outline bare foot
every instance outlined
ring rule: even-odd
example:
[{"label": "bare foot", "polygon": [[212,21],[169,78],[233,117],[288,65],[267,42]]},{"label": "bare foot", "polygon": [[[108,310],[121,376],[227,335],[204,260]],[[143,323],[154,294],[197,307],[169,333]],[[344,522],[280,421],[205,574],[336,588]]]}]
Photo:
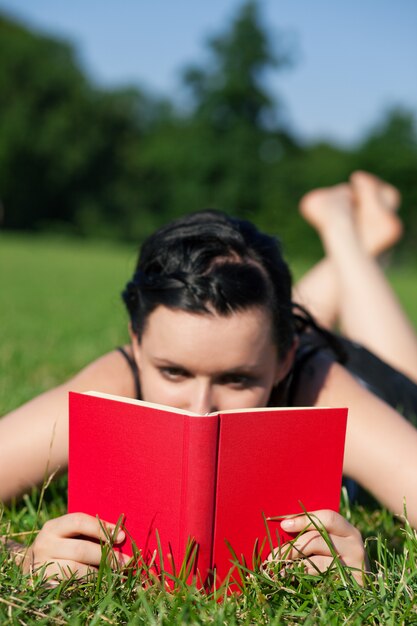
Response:
[{"label": "bare foot", "polygon": [[300,211],[305,220],[312,225],[319,234],[322,239],[328,234],[335,235],[338,231],[342,234],[346,227],[350,230],[356,230],[355,223],[356,219],[353,194],[350,184],[340,184],[332,187],[316,189],[304,195],[300,202]]},{"label": "bare foot", "polygon": [[350,181],[355,204],[358,233],[366,250],[373,255],[376,256],[390,248],[401,238],[403,230],[402,223],[396,212],[399,206],[401,198],[396,188],[373,175],[362,171],[356,171],[350,176]]}]

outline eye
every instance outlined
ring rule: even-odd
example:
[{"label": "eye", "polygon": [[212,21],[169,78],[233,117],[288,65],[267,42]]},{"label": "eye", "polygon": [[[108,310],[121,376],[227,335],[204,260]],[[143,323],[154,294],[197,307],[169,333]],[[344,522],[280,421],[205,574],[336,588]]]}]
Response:
[{"label": "eye", "polygon": [[168,366],[159,367],[159,371],[164,378],[173,382],[179,382],[184,379],[188,377],[188,372],[180,367]]},{"label": "eye", "polygon": [[241,374],[234,374],[230,373],[232,374],[227,374],[221,377],[220,382],[221,384],[230,386],[237,389],[244,389],[252,386],[256,382],[253,378],[247,375]]}]

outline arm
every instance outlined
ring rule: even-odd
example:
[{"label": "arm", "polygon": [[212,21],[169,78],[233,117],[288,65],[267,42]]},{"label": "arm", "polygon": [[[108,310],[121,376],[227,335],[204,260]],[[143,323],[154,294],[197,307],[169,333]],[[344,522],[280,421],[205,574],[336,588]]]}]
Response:
[{"label": "arm", "polygon": [[320,361],[321,356],[312,367],[314,371],[306,374],[310,379],[306,381],[310,403],[315,405],[330,406],[348,406],[349,410],[344,463],[344,473],[351,477],[372,493],[380,502],[396,514],[403,514],[404,499],[407,505],[408,519],[413,526],[417,528],[417,430],[397,412],[363,387],[339,363]]},{"label": "arm", "polygon": [[83,392],[93,390],[133,397],[134,387],[131,373],[123,357],[117,352],[111,352],[95,361],[69,381],[41,395],[0,419],[0,500],[5,501],[21,493],[26,489],[47,479],[53,472],[66,469],[68,460],[68,390]]}]

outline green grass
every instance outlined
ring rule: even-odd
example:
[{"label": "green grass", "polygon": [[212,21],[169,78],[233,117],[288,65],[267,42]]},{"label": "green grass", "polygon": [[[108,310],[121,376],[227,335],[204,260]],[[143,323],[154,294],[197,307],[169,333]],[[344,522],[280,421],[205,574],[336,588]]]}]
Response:
[{"label": "green grass", "polygon": [[[133,571],[125,573],[112,572],[103,556],[98,575],[87,581],[69,580],[51,588],[42,583],[40,577],[25,576],[4,551],[0,549],[0,624],[9,624],[259,624],[383,624],[392,625],[417,623],[417,541],[415,533],[408,527],[401,527],[386,511],[376,511],[371,514],[358,509],[352,512],[344,507],[344,513],[369,532],[372,526],[372,536],[367,539],[368,548],[374,554],[373,573],[369,574],[365,586],[360,588],[350,575],[339,568],[318,577],[306,575],[299,567],[281,573],[277,567],[267,571],[260,570],[245,578],[241,593],[232,595],[208,594],[177,579],[174,591],[166,588],[158,580],[138,576]],[[53,486],[38,510],[39,494],[35,492],[25,498],[17,510],[12,507],[4,511],[3,528],[10,535],[18,528],[28,531],[37,526],[64,507],[64,479],[60,484]]]},{"label": "green grass", "polygon": [[[98,577],[82,583],[70,580],[53,587],[42,585],[39,578],[24,575],[0,546],[0,624],[315,624],[417,624],[417,540],[414,531],[383,509],[372,510],[344,505],[343,513],[362,530],[372,561],[372,571],[363,589],[336,570],[319,577],[310,577],[297,568],[284,574],[259,572],[246,578],[242,593],[220,599],[177,581],[175,592],[168,591],[157,580],[147,581],[131,572],[124,575],[112,572],[104,560]],[[126,319],[119,295],[133,268],[136,252],[133,248],[77,242],[42,237],[38,239],[1,234],[0,240],[0,415],[43,390],[65,379],[93,358],[127,340]],[[42,500],[38,489],[25,495],[23,499],[1,510],[0,534],[22,539],[27,538],[48,519],[64,512],[66,505],[66,478],[62,477],[48,487]],[[417,268],[405,267],[391,270],[390,278],[415,325],[417,325],[417,302],[413,301],[417,276]],[[300,276],[304,264],[296,264],[295,274]]]},{"label": "green grass", "polygon": [[41,237],[37,239],[1,234],[0,240],[0,367],[2,374],[0,382],[0,414],[56,383],[61,382],[95,357],[127,340],[127,318],[121,301],[120,294],[134,267],[136,252],[134,248],[125,248]]}]

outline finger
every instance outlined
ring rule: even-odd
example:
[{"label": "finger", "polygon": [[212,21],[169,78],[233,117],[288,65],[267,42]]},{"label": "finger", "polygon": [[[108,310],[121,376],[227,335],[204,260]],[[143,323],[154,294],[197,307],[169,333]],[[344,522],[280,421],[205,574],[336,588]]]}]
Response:
[{"label": "finger", "polygon": [[300,563],[304,568],[305,572],[311,575],[317,575],[321,573],[326,571],[334,565],[334,561],[331,557],[327,556],[323,556],[313,556],[310,558],[301,560]]},{"label": "finger", "polygon": [[[332,557],[320,555],[321,556],[315,555],[309,558],[293,561],[283,561],[279,562],[279,572],[282,577],[290,573],[290,575],[294,573],[294,566],[301,567],[302,572],[311,575],[318,575],[329,570],[337,570],[337,566],[334,559]],[[349,570],[352,575],[359,584],[363,586],[365,582],[364,577],[364,572],[362,568],[352,567]]]},{"label": "finger", "polygon": [[[335,570],[337,568],[334,560],[329,557],[321,556],[314,556],[310,558],[299,561],[304,566],[304,570],[307,574],[314,575],[318,575],[330,569]],[[349,567],[349,571],[357,582],[362,586],[364,585],[364,572],[362,568],[354,567]]]},{"label": "finger", "polygon": [[100,544],[91,541],[80,539],[59,539],[49,551],[51,560],[70,560],[79,564],[98,566],[100,564],[102,556],[102,548]]},{"label": "finger", "polygon": [[108,556],[108,561],[113,569],[122,569],[132,564],[134,560],[132,556],[127,555],[119,551],[111,550]]},{"label": "finger", "polygon": [[342,564],[354,568],[361,570],[366,566],[366,553],[362,542],[358,542],[355,537],[341,538],[336,536],[330,535],[330,544],[316,531],[310,531],[299,536],[296,540],[287,543],[270,555],[270,560],[278,560],[291,561],[324,557],[330,559],[330,562],[336,559]]},{"label": "finger", "polygon": [[332,554],[329,546],[320,534],[316,531],[309,531],[301,535],[300,535],[298,539],[285,543],[275,550],[268,556],[268,560],[285,560],[283,561],[299,560],[314,554],[326,555],[328,556]]},{"label": "finger", "polygon": [[[280,550],[281,559],[290,560],[302,559],[304,557],[308,557],[314,554],[330,556],[332,551],[322,536],[316,531],[309,531],[304,534],[300,535],[298,539],[295,540],[283,545]],[[336,547],[334,552],[337,552]]]},{"label": "finger", "polygon": [[[51,560],[57,561],[64,560],[72,561],[80,564],[98,566],[103,558],[103,544],[84,539],[62,538],[55,538],[51,542],[48,537],[39,536],[36,543],[34,559],[35,564],[45,563]],[[125,566],[131,559],[131,557],[115,551],[108,546],[107,560],[113,568],[117,568]]]},{"label": "finger", "polygon": [[116,537],[113,537],[116,525],[111,523],[102,521],[95,517],[82,513],[72,513],[47,521],[44,525],[42,531],[49,534],[67,538],[80,536],[80,535],[106,542],[111,538],[114,543],[119,543],[123,541],[125,537],[124,531],[119,529]]},{"label": "finger", "polygon": [[365,549],[362,540],[358,541],[355,535],[347,537],[341,537],[331,534],[326,538],[315,531],[310,531],[298,537],[293,543],[293,550],[301,555],[310,556],[314,554],[321,555],[336,556],[344,562],[348,564],[356,563],[362,565],[365,560]]},{"label": "finger", "polygon": [[41,571],[44,580],[45,579],[48,584],[54,584],[54,581],[65,580],[75,577],[77,579],[91,576],[97,574],[97,568],[95,567],[78,563],[72,560],[59,560],[49,564],[43,568],[38,568],[38,572]]},{"label": "finger", "polygon": [[331,533],[341,537],[345,537],[360,533],[342,516],[338,513],[328,509],[324,509],[297,516],[290,517],[281,521],[281,526],[286,532],[295,533],[301,532],[307,528],[312,527],[324,528],[329,534]]},{"label": "finger", "polygon": [[[328,556],[315,555],[310,558],[300,559],[296,560],[284,559],[276,561],[281,575],[284,575],[289,572],[293,572],[295,568],[299,568],[304,572],[310,574],[317,575],[329,569],[334,563],[334,559]],[[274,561],[269,561],[264,563],[264,566],[269,567],[273,566]]]},{"label": "finger", "polygon": [[333,557],[338,557],[342,559],[346,556],[352,555],[352,560],[356,557],[363,558],[363,552],[361,544],[358,545],[349,538],[340,538],[336,536],[330,535],[327,540],[316,531],[308,531],[307,533],[300,535],[298,539],[282,546],[282,552],[284,558],[293,559],[299,559],[305,557],[309,557],[312,555],[323,555]]}]

